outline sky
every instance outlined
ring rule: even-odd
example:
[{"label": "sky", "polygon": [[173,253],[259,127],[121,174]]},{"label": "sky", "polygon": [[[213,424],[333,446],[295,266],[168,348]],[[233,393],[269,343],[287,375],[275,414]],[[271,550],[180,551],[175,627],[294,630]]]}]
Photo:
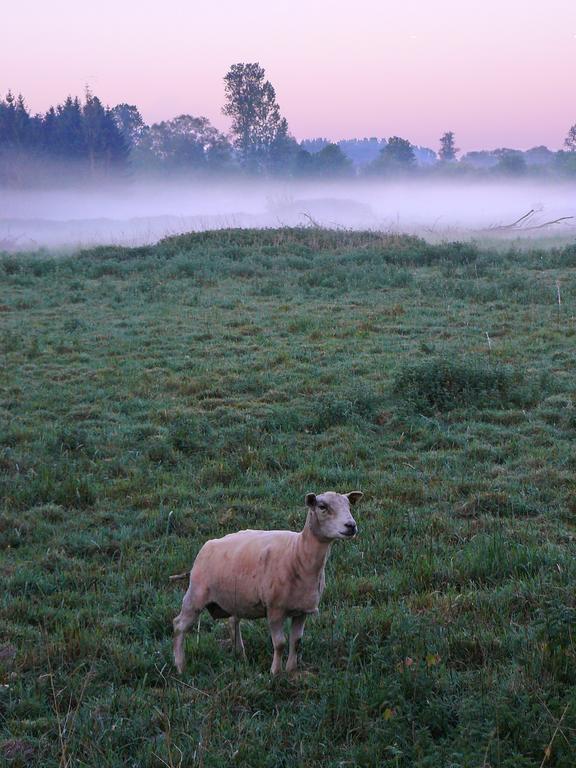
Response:
[{"label": "sky", "polygon": [[184,113],[207,116],[222,131],[230,125],[221,112],[224,99],[223,78],[231,63],[259,61],[274,86],[280,106],[296,139],[324,136],[333,140],[356,137],[401,135],[416,144],[437,148],[439,135],[448,130],[455,131],[458,146],[464,150],[503,147],[527,148],[542,144],[559,149],[570,126],[576,122],[576,0],[393,0],[289,0],[222,0],[210,3],[193,0],[49,0],[1,0],[0,95],[10,89],[23,94],[31,111],[40,112],[69,95],[82,95],[86,85],[109,106],[124,102],[137,105],[149,124]]}]

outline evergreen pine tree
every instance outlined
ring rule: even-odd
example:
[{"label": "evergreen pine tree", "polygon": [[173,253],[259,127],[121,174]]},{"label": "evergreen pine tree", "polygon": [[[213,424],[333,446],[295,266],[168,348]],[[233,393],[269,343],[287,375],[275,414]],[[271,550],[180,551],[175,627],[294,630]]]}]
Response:
[{"label": "evergreen pine tree", "polygon": [[99,164],[106,164],[107,154],[107,139],[106,112],[99,98],[91,94],[87,88],[85,101],[82,111],[84,137],[86,142],[87,154],[90,170],[93,175],[95,174]]},{"label": "evergreen pine tree", "polygon": [[58,151],[57,146],[57,123],[58,119],[56,111],[54,107],[50,107],[42,118],[41,133],[41,147],[46,155],[56,155]]},{"label": "evergreen pine tree", "polygon": [[87,145],[83,123],[82,108],[79,99],[68,96],[64,103],[56,107],[56,119],[53,125],[53,148],[57,157],[74,161],[82,160],[87,157]]},{"label": "evergreen pine tree", "polygon": [[4,100],[0,100],[0,147],[6,147],[13,146],[15,142],[15,127],[16,119],[15,114],[16,110],[14,97],[9,90]]},{"label": "evergreen pine tree", "polygon": [[27,109],[22,95],[20,93],[15,102],[14,109],[14,140],[16,145],[20,148],[31,148],[33,143],[32,126],[32,122],[31,117]]},{"label": "evergreen pine tree", "polygon": [[115,169],[126,167],[129,156],[129,146],[115,120],[112,110],[103,106],[99,98],[87,90],[85,103],[82,110],[83,127],[86,144],[88,161],[91,174],[101,173],[106,174]]},{"label": "evergreen pine tree", "polygon": [[106,150],[106,162],[110,170],[120,171],[128,167],[130,156],[130,141],[124,134],[117,124],[113,111],[108,108],[105,111],[104,131]]}]

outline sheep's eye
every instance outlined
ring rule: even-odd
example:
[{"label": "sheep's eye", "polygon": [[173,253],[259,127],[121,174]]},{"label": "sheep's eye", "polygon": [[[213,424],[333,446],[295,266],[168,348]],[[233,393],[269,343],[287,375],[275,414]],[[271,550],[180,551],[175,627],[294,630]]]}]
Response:
[{"label": "sheep's eye", "polygon": [[323,512],[325,512],[327,511],[327,507],[325,504],[321,503],[318,506],[319,510]]}]

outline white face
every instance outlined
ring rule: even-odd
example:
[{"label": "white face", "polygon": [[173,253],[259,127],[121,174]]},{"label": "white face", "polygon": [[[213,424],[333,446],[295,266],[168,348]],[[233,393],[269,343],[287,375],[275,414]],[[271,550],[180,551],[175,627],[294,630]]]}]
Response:
[{"label": "white face", "polygon": [[318,538],[326,540],[345,539],[353,538],[357,534],[358,528],[350,510],[351,505],[357,502],[362,496],[361,492],[355,491],[348,494],[341,494],[330,491],[317,495],[311,493],[306,495],[306,503],[310,511],[310,521],[313,532]]}]

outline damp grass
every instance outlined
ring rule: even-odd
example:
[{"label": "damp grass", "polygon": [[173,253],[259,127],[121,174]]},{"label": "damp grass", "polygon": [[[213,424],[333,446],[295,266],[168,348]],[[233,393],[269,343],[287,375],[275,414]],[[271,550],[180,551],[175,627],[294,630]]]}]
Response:
[{"label": "damp grass", "polygon": [[[333,766],[567,768],[574,765],[576,722],[575,343],[576,247],[494,250],[481,243],[428,244],[414,237],[311,229],[199,232],[139,248],[101,247],[70,255],[34,253],[0,257],[0,760],[11,766]],[[319,616],[307,624],[299,673],[270,679],[271,648],[265,622],[245,622],[246,663],[234,657],[225,625],[206,617],[188,639],[186,674],[177,680],[171,661],[171,624],[183,592],[167,578],[188,568],[204,540],[243,528],[299,528],[305,519],[304,494],[326,490],[363,490],[358,539],[333,546]]]}]

